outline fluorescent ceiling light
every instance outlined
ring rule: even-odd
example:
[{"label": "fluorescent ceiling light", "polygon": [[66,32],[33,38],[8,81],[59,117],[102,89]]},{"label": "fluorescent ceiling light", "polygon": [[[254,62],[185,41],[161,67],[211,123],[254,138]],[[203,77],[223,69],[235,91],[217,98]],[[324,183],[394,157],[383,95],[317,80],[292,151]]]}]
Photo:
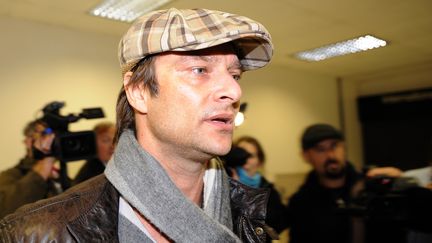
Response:
[{"label": "fluorescent ceiling light", "polygon": [[90,10],[90,14],[100,17],[121,21],[127,22],[131,22],[140,16],[151,11],[156,9],[165,4],[173,0],[103,0],[99,5],[94,8]]},{"label": "fluorescent ceiling light", "polygon": [[370,35],[360,37],[332,44],[313,49],[300,52],[293,54],[296,58],[307,61],[321,61],[330,58],[343,55],[355,53],[372,49],[386,46],[387,42]]}]

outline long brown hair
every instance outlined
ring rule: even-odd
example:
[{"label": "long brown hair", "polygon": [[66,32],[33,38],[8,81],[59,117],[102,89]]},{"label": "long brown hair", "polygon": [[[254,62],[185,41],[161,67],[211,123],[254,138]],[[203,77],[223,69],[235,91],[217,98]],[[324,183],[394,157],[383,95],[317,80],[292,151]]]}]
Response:
[{"label": "long brown hair", "polygon": [[[133,85],[134,86],[140,86],[142,85],[144,89],[149,89],[151,96],[157,96],[159,89],[159,85],[156,79],[156,76],[154,64],[155,56],[147,56],[140,61],[132,70],[132,75],[129,82],[127,86]],[[135,123],[134,110],[132,106],[128,102],[124,86],[122,85],[117,99],[116,112],[117,115],[116,120],[116,133],[114,143],[117,143],[119,139],[122,132],[127,129],[130,129],[136,132],[136,127]]]},{"label": "long brown hair", "polygon": [[246,142],[251,144],[255,146],[257,150],[257,157],[263,165],[266,159],[266,158],[263,147],[262,147],[260,143],[256,138],[249,136],[244,136],[237,138],[233,145],[237,145],[242,142]]}]

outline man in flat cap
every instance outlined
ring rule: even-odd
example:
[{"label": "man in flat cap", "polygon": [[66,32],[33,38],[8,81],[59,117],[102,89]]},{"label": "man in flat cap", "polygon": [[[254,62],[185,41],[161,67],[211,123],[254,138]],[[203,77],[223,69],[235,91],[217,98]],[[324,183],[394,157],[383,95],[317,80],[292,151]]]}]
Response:
[{"label": "man in flat cap", "polygon": [[230,180],[225,173],[217,156],[224,155],[230,150],[235,116],[239,108],[239,101],[242,93],[239,81],[243,72],[263,67],[270,61],[273,51],[270,35],[261,24],[243,16],[203,9],[185,10],[169,9],[150,13],[137,20],[123,37],[119,46],[119,57],[124,83],[117,101],[117,142],[114,154],[103,174],[77,186],[58,197],[24,207],[0,222],[0,242],[245,242],[264,242],[272,230],[264,223],[267,191],[252,189]]}]

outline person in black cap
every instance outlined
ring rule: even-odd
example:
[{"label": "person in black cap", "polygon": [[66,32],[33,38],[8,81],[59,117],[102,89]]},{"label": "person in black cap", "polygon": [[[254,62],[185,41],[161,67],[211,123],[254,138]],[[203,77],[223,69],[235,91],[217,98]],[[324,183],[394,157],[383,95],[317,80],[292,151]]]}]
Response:
[{"label": "person in black cap", "polygon": [[288,205],[286,218],[290,228],[290,243],[307,242],[330,242],[334,243],[351,242],[351,226],[349,216],[339,213],[338,208],[350,202],[350,190],[360,178],[360,174],[356,172],[353,166],[346,160],[345,153],[344,136],[339,130],[328,124],[316,124],[306,128],[301,138],[302,154],[305,161],[311,165],[313,169],[308,175],[304,183],[299,190],[290,199]]},{"label": "person in black cap", "polygon": [[[344,136],[341,131],[330,125],[326,124],[315,124],[306,128],[301,138],[302,155],[305,161],[311,165],[312,171],[308,174],[304,183],[300,188],[290,199],[287,208],[285,217],[287,226],[290,227],[290,243],[314,242],[327,243],[340,243],[357,242],[358,239],[354,239],[358,232],[356,228],[356,234],[353,234],[353,226],[351,217],[346,211],[340,210],[351,204],[355,191],[360,189],[363,176],[355,170],[354,166],[346,160],[346,153],[344,140]],[[380,176],[395,177],[400,176],[400,170],[393,167],[383,167],[370,169],[365,176],[370,177]]]}]

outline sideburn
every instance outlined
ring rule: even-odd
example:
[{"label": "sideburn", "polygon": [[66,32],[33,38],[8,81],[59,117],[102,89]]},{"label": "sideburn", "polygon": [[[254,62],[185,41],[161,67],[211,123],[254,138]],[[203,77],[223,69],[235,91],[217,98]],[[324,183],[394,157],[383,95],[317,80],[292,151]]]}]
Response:
[{"label": "sideburn", "polygon": [[[159,87],[158,83],[156,79],[154,63],[155,59],[155,55],[151,55],[141,60],[132,70],[132,75],[127,86],[132,85],[142,85],[150,90],[150,94],[153,96],[157,96],[159,91]],[[128,102],[126,94],[125,89],[122,84],[117,100],[116,111],[116,134],[114,140],[115,145],[118,141],[120,136],[124,130],[129,129],[133,130],[136,134],[134,111],[133,107]]]}]

